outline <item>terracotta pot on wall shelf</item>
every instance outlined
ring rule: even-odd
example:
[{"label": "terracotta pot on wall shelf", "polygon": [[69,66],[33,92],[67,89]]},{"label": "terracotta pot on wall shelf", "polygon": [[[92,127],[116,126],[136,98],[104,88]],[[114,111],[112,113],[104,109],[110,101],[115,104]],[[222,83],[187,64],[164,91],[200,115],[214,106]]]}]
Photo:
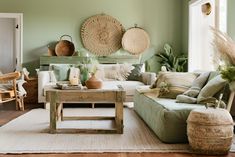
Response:
[{"label": "terracotta pot on wall shelf", "polygon": [[102,81],[101,80],[96,78],[94,74],[95,73],[92,73],[90,78],[85,82],[87,88],[90,89],[98,89],[102,88]]}]

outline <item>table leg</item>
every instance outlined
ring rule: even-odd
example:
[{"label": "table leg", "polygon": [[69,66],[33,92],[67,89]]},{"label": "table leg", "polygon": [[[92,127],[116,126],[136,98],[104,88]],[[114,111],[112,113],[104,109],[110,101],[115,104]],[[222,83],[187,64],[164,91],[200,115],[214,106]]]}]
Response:
[{"label": "table leg", "polygon": [[55,95],[56,94],[52,93],[50,95],[50,133],[55,133],[56,131],[56,124],[57,110],[56,112],[57,105],[55,99]]},{"label": "table leg", "polygon": [[115,119],[117,131],[117,133],[122,134],[123,132],[123,103],[119,102],[116,102],[115,105]]}]

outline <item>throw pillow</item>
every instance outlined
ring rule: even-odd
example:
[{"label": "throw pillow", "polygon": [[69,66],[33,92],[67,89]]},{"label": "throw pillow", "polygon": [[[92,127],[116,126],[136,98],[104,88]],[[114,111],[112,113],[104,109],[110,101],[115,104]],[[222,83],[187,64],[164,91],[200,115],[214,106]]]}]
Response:
[{"label": "throw pillow", "polygon": [[158,76],[158,78],[155,84],[157,88],[161,88],[160,89],[159,97],[168,98],[176,98],[177,95],[181,94],[190,88],[194,80],[196,79],[197,75],[193,73],[177,72],[160,72]]},{"label": "throw pillow", "polygon": [[143,66],[143,64],[133,64],[132,66],[134,67],[133,71],[132,69],[130,74],[127,79],[127,80],[138,81],[142,80],[141,79],[141,74]]},{"label": "throw pillow", "polygon": [[191,87],[186,91],[182,94],[177,96],[176,98],[176,102],[181,103],[197,103],[197,99],[196,98],[198,95],[201,89],[205,84],[210,74],[210,72],[203,72],[205,73],[201,73],[199,77],[196,78],[193,82]]},{"label": "throw pillow", "polygon": [[54,72],[55,77],[57,81],[67,81],[69,78],[69,73],[70,65],[66,64],[54,64],[50,66],[52,71]]},{"label": "throw pillow", "polygon": [[125,81],[131,72],[134,68],[131,64],[113,64],[111,65],[99,65],[97,66],[96,77],[101,79],[104,80],[114,80]]},{"label": "throw pillow", "polygon": [[127,78],[130,74],[131,72],[134,68],[135,67],[130,64],[125,64],[127,63],[123,64],[120,64],[119,69],[119,73],[118,71],[119,77],[118,75],[118,80],[123,81],[127,80]]},{"label": "throw pillow", "polygon": [[225,87],[226,83],[226,80],[222,79],[221,76],[222,75],[218,75],[210,80],[209,81],[202,89],[199,94],[197,99],[197,103],[200,103],[204,101],[208,98],[211,98],[212,97],[224,87]]},{"label": "throw pillow", "polygon": [[179,103],[186,103],[193,104],[197,103],[197,98],[186,96],[188,95],[181,94],[176,97],[176,102]]}]

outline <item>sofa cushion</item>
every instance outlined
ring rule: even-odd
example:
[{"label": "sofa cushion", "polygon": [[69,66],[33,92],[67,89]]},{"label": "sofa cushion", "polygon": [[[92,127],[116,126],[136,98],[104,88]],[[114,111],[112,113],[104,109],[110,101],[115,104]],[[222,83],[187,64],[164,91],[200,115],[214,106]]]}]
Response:
[{"label": "sofa cushion", "polygon": [[124,89],[126,91],[126,95],[134,95],[134,94],[136,87],[143,86],[144,86],[144,83],[143,83],[139,81],[103,81],[103,86],[102,88],[106,89],[115,88],[118,86],[116,85],[121,85]]}]

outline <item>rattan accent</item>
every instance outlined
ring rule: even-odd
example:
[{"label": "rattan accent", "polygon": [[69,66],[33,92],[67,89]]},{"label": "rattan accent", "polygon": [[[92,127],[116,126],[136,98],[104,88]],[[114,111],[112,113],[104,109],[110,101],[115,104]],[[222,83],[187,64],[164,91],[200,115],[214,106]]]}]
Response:
[{"label": "rattan accent", "polygon": [[149,46],[150,45],[150,41],[149,36],[146,31],[141,28],[135,27],[136,28],[131,28],[124,33],[122,40],[122,45],[124,49],[130,53],[135,55],[143,53]]},{"label": "rattan accent", "polygon": [[121,23],[114,18],[108,15],[102,14],[98,15],[95,15],[87,19],[83,24],[81,30],[81,36],[84,47],[94,54],[102,56],[108,55],[114,52],[115,52],[121,48],[121,41],[125,30]]}]

